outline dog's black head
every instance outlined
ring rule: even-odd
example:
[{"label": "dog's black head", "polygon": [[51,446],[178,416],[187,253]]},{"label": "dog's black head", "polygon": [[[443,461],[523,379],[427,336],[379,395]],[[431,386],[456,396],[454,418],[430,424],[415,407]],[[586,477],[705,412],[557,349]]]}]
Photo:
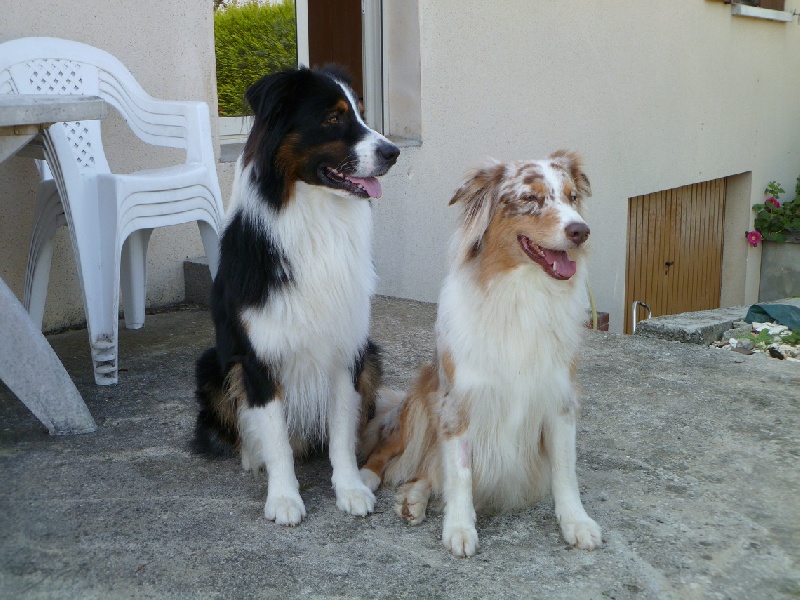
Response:
[{"label": "dog's black head", "polygon": [[296,182],[301,181],[311,185],[323,186],[342,196],[363,198],[380,197],[381,185],[375,178],[385,174],[396,161],[400,149],[364,123],[359,104],[344,72],[333,65],[317,70],[303,68],[275,73],[264,77],[247,89],[246,98],[253,111],[254,123],[243,152],[243,166],[253,165],[252,176],[257,183],[264,199],[277,209],[291,198]]}]

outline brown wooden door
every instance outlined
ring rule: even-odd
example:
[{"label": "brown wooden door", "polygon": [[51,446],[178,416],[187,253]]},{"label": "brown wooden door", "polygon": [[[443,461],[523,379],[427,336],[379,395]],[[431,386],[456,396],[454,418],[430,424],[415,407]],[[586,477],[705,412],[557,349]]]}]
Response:
[{"label": "brown wooden door", "polygon": [[329,63],[336,63],[346,67],[351,76],[354,90],[363,102],[362,25],[361,0],[308,0],[308,16],[309,60],[312,67],[319,67]]},{"label": "brown wooden door", "polygon": [[[684,312],[718,308],[720,300],[725,179],[719,179],[635,197],[629,199],[625,314],[625,333],[632,333],[632,304],[636,299],[650,306],[653,317]],[[646,319],[646,311],[640,308],[637,320]]]}]

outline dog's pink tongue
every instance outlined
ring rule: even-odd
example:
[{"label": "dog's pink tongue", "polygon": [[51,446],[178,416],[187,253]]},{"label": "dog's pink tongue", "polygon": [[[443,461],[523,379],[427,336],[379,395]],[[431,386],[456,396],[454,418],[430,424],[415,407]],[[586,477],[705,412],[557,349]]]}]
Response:
[{"label": "dog's pink tongue", "polygon": [[367,192],[370,197],[375,198],[380,198],[382,194],[382,188],[378,179],[374,177],[364,178],[352,177],[348,177],[349,180],[362,186]]},{"label": "dog's pink tongue", "polygon": [[547,249],[543,249],[545,257],[548,263],[552,264],[555,271],[560,275],[568,278],[574,275],[577,269],[576,262],[569,259],[569,257],[566,251],[558,251]]}]

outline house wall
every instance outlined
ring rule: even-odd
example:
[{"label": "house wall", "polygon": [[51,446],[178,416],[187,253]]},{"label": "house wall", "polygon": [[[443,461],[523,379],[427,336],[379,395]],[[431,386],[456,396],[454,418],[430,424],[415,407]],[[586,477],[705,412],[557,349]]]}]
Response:
[{"label": "house wall", "polygon": [[[0,0],[0,42],[26,36],[54,36],[84,42],[110,52],[124,63],[148,93],[157,98],[184,100],[202,100],[216,108],[216,90],[212,8],[211,0],[184,0],[173,2],[150,0],[122,3],[103,0],[87,0],[78,4],[48,0]],[[0,275],[18,296],[22,298],[29,236],[31,231],[37,176],[33,161],[17,157],[0,165],[0,212],[3,216],[0,228]],[[185,258],[204,255],[197,226],[190,224],[156,230],[151,239],[148,256],[148,305],[159,306],[181,301],[184,297],[182,263]],[[63,228],[57,235],[44,323],[45,329],[85,322],[81,293],[68,236]],[[146,146],[131,134],[121,118],[113,111],[104,122],[104,144],[112,170],[119,172],[169,165],[184,160],[183,152]]]},{"label": "house wall", "polygon": [[[388,21],[391,93],[406,96],[401,104],[388,107],[392,128],[405,137],[420,137],[421,144],[405,146],[399,162],[384,182],[384,198],[374,202],[376,223],[375,259],[380,293],[434,302],[445,271],[446,247],[457,213],[446,205],[466,169],[488,155],[504,160],[542,157],[562,146],[580,151],[595,192],[585,208],[592,231],[591,284],[599,310],[611,312],[611,329],[621,331],[624,293],[627,198],[718,177],[729,177],[722,302],[727,305],[756,301],[761,250],[747,247],[742,233],[752,222],[750,204],[761,199],[764,185],[774,178],[791,191],[800,167],[800,26],[731,16],[731,7],[717,0],[591,2],[587,0],[538,1],[416,0],[390,4],[391,11],[408,10],[419,31],[397,32],[404,19]],[[0,0],[0,42],[27,35],[63,36],[93,44],[121,58],[149,93],[156,97],[203,100],[216,107],[211,1],[195,0],[167,3],[148,0],[132,4],[87,0],[76,10],[72,4],[47,0]],[[0,165],[0,275],[21,298],[37,176],[31,160],[17,158]],[[183,299],[182,260],[204,254],[195,225],[158,229],[150,242],[148,303],[155,307]],[[67,235],[58,232],[44,328],[60,327],[83,321],[82,299]],[[104,121],[105,144],[113,169],[123,171],[158,166],[181,158],[168,151],[153,152],[134,139],[114,114]],[[234,165],[219,164],[220,183],[226,204]],[[419,37],[419,53],[404,47]],[[800,0],[787,0],[787,11],[800,7]]]},{"label": "house wall", "polygon": [[[752,224],[751,204],[763,199],[762,189],[773,179],[793,191],[800,164],[800,26],[731,16],[731,7],[719,1],[678,0],[667,3],[628,0],[619,2],[503,0],[419,0],[421,145],[406,148],[384,185],[384,197],[375,203],[376,227],[375,253],[380,293],[429,301],[436,300],[445,269],[446,247],[458,209],[446,207],[466,168],[488,155],[503,160],[544,157],[557,148],[575,149],[584,156],[594,195],[585,205],[591,232],[590,281],[599,310],[610,312],[612,330],[621,331],[625,282],[627,198],[720,177],[733,177],[727,210],[722,299],[725,306],[757,301],[760,250],[747,247],[743,231]],[[787,11],[800,7],[798,0],[787,0]]]}]

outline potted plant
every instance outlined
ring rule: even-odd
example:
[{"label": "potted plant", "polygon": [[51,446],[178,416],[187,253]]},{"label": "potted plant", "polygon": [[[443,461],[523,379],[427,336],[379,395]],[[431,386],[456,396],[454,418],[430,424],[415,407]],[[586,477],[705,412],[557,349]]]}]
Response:
[{"label": "potted plant", "polygon": [[752,206],[755,212],[754,230],[746,232],[748,242],[754,247],[762,243],[761,273],[759,295],[759,301],[768,301],[800,295],[800,177],[798,177],[794,199],[781,203],[779,197],[786,192],[777,182],[773,181],[765,189],[766,200]]}]

